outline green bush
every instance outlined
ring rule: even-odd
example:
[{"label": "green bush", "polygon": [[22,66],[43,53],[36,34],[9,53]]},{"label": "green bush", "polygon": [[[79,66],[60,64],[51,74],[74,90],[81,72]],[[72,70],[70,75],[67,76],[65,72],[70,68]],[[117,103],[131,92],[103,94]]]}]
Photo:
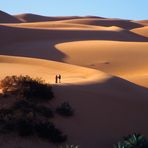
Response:
[{"label": "green bush", "polygon": [[61,115],[64,116],[71,116],[75,113],[74,112],[69,103],[67,102],[62,103],[58,108],[57,106],[56,112]]},{"label": "green bush", "polygon": [[2,80],[1,81],[0,85],[2,89],[2,90],[5,95],[10,94],[14,94],[20,97],[21,98],[25,98],[29,100],[38,100],[43,101],[50,100],[54,97],[51,86],[43,81],[44,80],[38,79],[40,78],[32,79],[31,77],[27,76],[7,76]]},{"label": "green bush", "polygon": [[125,137],[114,146],[114,148],[148,148],[148,140],[143,136],[139,134],[134,134],[130,135],[126,137]]}]

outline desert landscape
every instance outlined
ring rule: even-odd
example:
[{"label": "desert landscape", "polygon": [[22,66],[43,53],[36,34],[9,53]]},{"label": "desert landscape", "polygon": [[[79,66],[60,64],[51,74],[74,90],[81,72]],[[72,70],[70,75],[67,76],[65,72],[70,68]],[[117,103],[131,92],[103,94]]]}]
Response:
[{"label": "desert landscape", "polygon": [[[148,112],[147,102],[148,104],[148,20],[130,20],[89,16],[80,17],[78,16],[64,16],[50,17],[27,13],[25,14],[12,15],[0,10],[0,80],[6,76],[17,75],[28,75],[33,78],[39,77],[51,84],[55,97],[52,105],[66,101],[70,102],[75,111],[74,117],[68,119],[57,116],[53,122],[68,135],[67,144],[71,144],[78,145],[82,148],[112,148],[122,137],[132,133],[141,133],[148,137],[148,132],[147,128],[148,122],[147,116]],[[36,138],[22,138],[10,135],[0,135],[0,143],[2,148],[10,148],[10,146],[14,148],[57,148],[57,145]],[[62,77],[60,85],[55,83],[55,76],[60,73]],[[2,102],[0,105],[1,108],[8,103],[1,98]]]}]

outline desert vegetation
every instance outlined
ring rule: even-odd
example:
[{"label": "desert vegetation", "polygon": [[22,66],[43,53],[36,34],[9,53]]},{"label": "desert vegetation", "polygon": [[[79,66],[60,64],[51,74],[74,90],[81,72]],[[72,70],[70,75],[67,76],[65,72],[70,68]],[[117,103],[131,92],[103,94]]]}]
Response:
[{"label": "desert vegetation", "polygon": [[54,97],[53,94],[52,90],[50,85],[44,82],[43,80],[39,78],[33,79],[31,77],[27,76],[7,76],[1,81],[0,85],[4,94],[7,95],[12,94],[16,94],[17,97],[24,98],[28,100],[31,99],[36,101],[38,100],[43,101],[50,100]]},{"label": "desert vegetation", "polygon": [[57,106],[56,112],[60,115],[65,116],[69,117],[67,116],[72,116],[74,114],[74,110],[73,110],[68,102],[63,102],[58,108]]},{"label": "desert vegetation", "polygon": [[79,146],[77,145],[70,145],[66,144],[66,145],[59,147],[62,148],[79,148]]},{"label": "desert vegetation", "polygon": [[130,135],[126,136],[128,137],[123,137],[123,139],[117,143],[114,147],[115,148],[148,148],[148,139],[146,139],[143,135],[137,134],[132,134]]},{"label": "desert vegetation", "polygon": [[[18,98],[13,105],[12,105],[8,108],[1,108],[0,111],[0,133],[3,134],[7,134],[11,132],[17,133],[18,135],[23,137],[36,135],[37,136],[43,139],[49,140],[50,141],[54,143],[62,143],[66,141],[67,139],[67,135],[63,134],[61,130],[56,127],[55,126],[51,121],[52,120],[49,119],[54,118],[54,109],[49,106],[49,104],[47,107],[48,101],[49,101],[53,100],[54,96],[51,85],[46,83],[42,80],[37,78],[38,79],[32,79],[31,77],[27,76],[8,76],[1,80],[0,86],[2,87],[3,97],[9,97],[13,96]],[[68,102],[64,103],[58,108],[60,113],[63,115],[72,115],[72,109]]]}]

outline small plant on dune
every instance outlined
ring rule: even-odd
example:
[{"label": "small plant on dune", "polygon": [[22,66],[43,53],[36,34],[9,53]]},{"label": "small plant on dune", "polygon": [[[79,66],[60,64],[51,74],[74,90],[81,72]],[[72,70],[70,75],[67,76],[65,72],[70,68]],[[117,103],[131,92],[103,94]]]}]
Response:
[{"label": "small plant on dune", "polygon": [[114,148],[148,148],[148,140],[143,136],[139,134],[131,134],[133,135],[128,135],[130,136],[125,137],[115,145],[114,144]]},{"label": "small plant on dune", "polygon": [[67,145],[67,144],[63,146],[58,147],[61,148],[79,148],[79,146],[77,145]]},{"label": "small plant on dune", "polygon": [[74,111],[68,102],[66,102],[62,103],[58,108],[57,106],[56,112],[61,115],[64,116],[68,116],[66,117],[71,116],[74,114]]},{"label": "small plant on dune", "polygon": [[39,100],[43,101],[50,100],[54,97],[53,94],[52,89],[50,85],[46,83],[44,83],[44,81],[38,78],[34,79],[28,76],[7,76],[2,80],[1,81],[0,85],[4,94],[15,94],[21,98],[25,98],[29,100],[29,99],[34,100]]}]

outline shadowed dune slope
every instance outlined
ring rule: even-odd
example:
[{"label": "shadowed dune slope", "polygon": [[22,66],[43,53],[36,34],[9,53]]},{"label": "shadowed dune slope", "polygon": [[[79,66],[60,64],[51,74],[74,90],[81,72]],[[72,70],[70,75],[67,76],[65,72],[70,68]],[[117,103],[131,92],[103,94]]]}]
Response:
[{"label": "shadowed dune slope", "polygon": [[131,29],[136,28],[143,27],[143,25],[138,23],[127,20],[117,19],[103,19],[91,18],[88,18],[84,19],[80,19],[68,20],[62,21],[67,23],[82,24],[92,25],[101,26],[116,26],[126,29]]},{"label": "shadowed dune slope", "polygon": [[[77,66],[50,61],[28,58],[22,58],[6,56],[0,56],[0,63],[1,71],[0,76],[1,78],[7,74],[28,74],[33,77],[40,76],[47,81],[50,82],[49,80],[54,79],[55,73],[59,72],[62,73],[63,78],[62,80],[62,84],[57,85],[53,85],[53,89],[55,94],[55,100],[53,105],[56,105],[64,101],[69,101],[75,110],[75,116],[74,116],[68,120],[64,118],[58,116],[54,120],[55,124],[67,134],[69,135],[68,141],[67,143],[77,144],[81,147],[90,148],[94,148],[99,147],[104,148],[108,148],[112,147],[114,143],[116,143],[121,136],[124,135],[135,132],[140,132],[147,136],[148,136],[148,131],[146,130],[148,121],[145,117],[147,116],[148,112],[147,104],[148,100],[147,99],[148,91],[146,88],[138,86],[125,80],[115,77],[111,76],[100,71],[90,69]],[[27,145],[28,148],[36,147],[40,148],[44,146],[44,148],[50,148],[48,147],[56,148],[56,145],[51,146],[50,144],[43,141],[39,142],[39,143],[35,140],[21,139],[19,138],[15,139],[15,136],[11,137],[7,136],[7,142],[3,143],[2,148],[10,147],[10,144],[15,147],[16,145],[22,147]]]},{"label": "shadowed dune slope", "polygon": [[[101,147],[102,148],[111,148],[123,135],[127,135],[134,132],[142,133],[146,136],[148,136],[148,131],[146,130],[148,121],[145,117],[146,117],[148,112],[147,105],[147,91],[143,87],[142,89],[133,84],[118,78],[112,78],[107,81],[100,84],[96,82],[89,85],[64,86],[63,87],[57,86],[55,89],[56,97],[62,99],[59,101],[65,101],[67,97],[69,99],[77,114],[68,122],[66,120],[62,120],[61,118],[56,121],[58,126],[65,130],[71,136],[68,143],[72,143],[80,145],[80,147],[91,148]],[[62,93],[66,91],[68,93]]]},{"label": "shadowed dune slope", "polygon": [[131,30],[131,31],[138,34],[143,36],[148,37],[148,26],[143,27],[134,29]]},{"label": "shadowed dune slope", "polygon": [[21,21],[13,16],[9,14],[2,11],[0,11],[0,23],[20,23]]},{"label": "shadowed dune slope", "polygon": [[60,29],[62,30],[54,29],[47,29],[49,30],[43,29],[35,29],[25,28],[11,27],[0,25],[0,38],[2,38],[2,40],[0,40],[0,46],[1,46],[13,43],[21,42],[45,40],[65,40],[69,41],[76,40],[111,40],[130,41],[148,41],[148,38],[141,36],[131,32],[125,30],[121,30],[121,31],[112,29],[110,30],[70,30]]},{"label": "shadowed dune slope", "polygon": [[[57,50],[61,51],[65,56],[64,61],[70,63],[87,67],[89,67],[101,70],[111,74],[116,75],[129,80],[135,83],[146,86],[148,87],[148,67],[147,69],[148,61],[148,42],[143,43],[139,42],[135,43],[136,42],[127,42],[107,41],[99,41],[95,40],[97,41],[83,41],[73,42],[58,44],[55,46]],[[83,56],[83,58],[80,57]]]}]

